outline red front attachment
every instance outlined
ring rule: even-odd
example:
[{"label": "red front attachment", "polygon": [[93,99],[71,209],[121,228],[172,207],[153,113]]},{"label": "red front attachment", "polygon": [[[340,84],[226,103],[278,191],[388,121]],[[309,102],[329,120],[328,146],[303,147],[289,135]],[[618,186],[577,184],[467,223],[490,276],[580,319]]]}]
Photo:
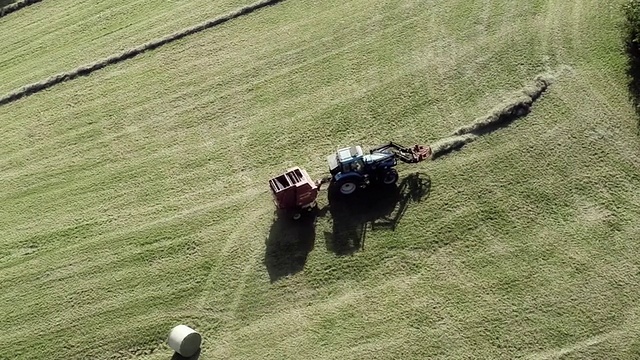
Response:
[{"label": "red front attachment", "polygon": [[432,154],[432,150],[430,146],[415,145],[413,148],[413,152],[415,157],[418,162],[421,161],[425,160],[431,157]]}]

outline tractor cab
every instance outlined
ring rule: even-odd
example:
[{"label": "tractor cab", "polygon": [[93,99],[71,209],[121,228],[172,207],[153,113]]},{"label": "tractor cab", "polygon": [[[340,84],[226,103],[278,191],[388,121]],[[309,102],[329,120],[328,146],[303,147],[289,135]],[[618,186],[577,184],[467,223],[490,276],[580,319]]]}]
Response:
[{"label": "tractor cab", "polygon": [[350,173],[365,174],[372,170],[379,168],[390,168],[398,164],[394,153],[382,151],[373,152],[365,155],[360,145],[353,146],[338,149],[336,153],[328,156],[327,157],[330,173],[334,176],[341,173],[343,174]]},{"label": "tractor cab", "polygon": [[361,146],[353,146],[339,149],[338,148],[337,152],[331,155],[327,156],[327,159],[331,175],[334,176],[340,173],[348,173],[353,172],[358,173],[362,173],[365,167],[364,154]]}]

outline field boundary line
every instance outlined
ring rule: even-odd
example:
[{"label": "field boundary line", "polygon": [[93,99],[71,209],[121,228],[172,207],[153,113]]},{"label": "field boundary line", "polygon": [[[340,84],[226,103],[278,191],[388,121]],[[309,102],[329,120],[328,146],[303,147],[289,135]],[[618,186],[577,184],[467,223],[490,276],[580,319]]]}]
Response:
[{"label": "field boundary line", "polygon": [[19,10],[28,6],[41,2],[43,0],[23,0],[16,2],[1,8],[0,9],[0,18],[1,18]]},{"label": "field boundary line", "polygon": [[[263,0],[240,8],[227,14],[178,31],[160,38],[107,57],[92,63],[78,67],[70,71],[57,74],[41,81],[24,86],[5,95],[0,98],[0,106],[2,106],[39,92],[61,83],[72,80],[81,76],[87,76],[96,71],[111,65],[116,64],[135,57],[148,51],[154,50],[162,46],[200,32],[217,26],[232,20],[252,13],[257,10],[283,2],[285,0]],[[42,1],[40,0],[25,0],[28,1]]]}]

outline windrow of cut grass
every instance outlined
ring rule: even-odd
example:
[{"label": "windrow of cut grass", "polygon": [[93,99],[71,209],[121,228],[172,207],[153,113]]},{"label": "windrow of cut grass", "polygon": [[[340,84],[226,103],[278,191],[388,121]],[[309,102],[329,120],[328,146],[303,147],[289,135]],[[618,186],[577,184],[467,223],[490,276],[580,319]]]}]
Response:
[{"label": "windrow of cut grass", "polygon": [[0,18],[8,15],[19,10],[28,6],[43,1],[41,0],[21,0],[16,2],[0,8]]},{"label": "windrow of cut grass", "polygon": [[531,110],[533,104],[547,89],[552,84],[555,79],[554,75],[546,74],[541,74],[536,76],[532,84],[529,84],[513,94],[511,98],[495,108],[487,115],[477,118],[469,124],[460,127],[454,131],[452,136],[438,141],[432,145],[433,156],[434,160],[475,140],[479,137],[494,131],[509,124],[513,121],[527,115]]},{"label": "windrow of cut grass", "polygon": [[[0,18],[0,43],[2,47],[0,54],[0,95],[6,94],[25,85],[37,82],[59,73],[67,71],[126,50],[231,12],[259,0],[221,0],[213,2],[204,0],[180,1],[150,0],[127,0],[93,1],[58,0],[56,1],[44,1],[34,6],[30,6],[9,16]],[[15,2],[4,0],[3,5]]]},{"label": "windrow of cut grass", "polygon": [[251,13],[262,8],[280,3],[285,0],[264,0],[241,8],[226,15],[206,21],[197,25],[190,27],[125,51],[108,57],[87,65],[80,66],[68,72],[57,74],[39,82],[27,85],[8,94],[0,98],[0,106],[49,88],[63,82],[72,80],[80,76],[86,76],[107,66],[115,64],[132,58],[145,52],[153,50],[172,42],[214,27],[234,19]]},{"label": "windrow of cut grass", "polygon": [[476,119],[471,123],[461,127],[454,131],[454,135],[475,134],[480,134],[488,129],[508,123],[518,117],[528,114],[533,104],[543,93],[553,81],[554,78],[548,75],[540,75],[535,78],[534,83],[526,86],[517,93],[514,94],[513,100],[495,108],[491,113],[486,116]]}]

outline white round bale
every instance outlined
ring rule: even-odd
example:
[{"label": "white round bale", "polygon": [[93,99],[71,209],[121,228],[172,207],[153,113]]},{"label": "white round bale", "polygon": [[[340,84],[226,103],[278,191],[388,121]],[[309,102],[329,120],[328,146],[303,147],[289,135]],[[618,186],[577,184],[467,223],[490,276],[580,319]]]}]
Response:
[{"label": "white round bale", "polygon": [[194,330],[185,325],[178,325],[171,330],[168,339],[168,343],[171,348],[179,354],[185,357],[190,357],[196,353],[200,347],[202,339],[200,334]]}]

